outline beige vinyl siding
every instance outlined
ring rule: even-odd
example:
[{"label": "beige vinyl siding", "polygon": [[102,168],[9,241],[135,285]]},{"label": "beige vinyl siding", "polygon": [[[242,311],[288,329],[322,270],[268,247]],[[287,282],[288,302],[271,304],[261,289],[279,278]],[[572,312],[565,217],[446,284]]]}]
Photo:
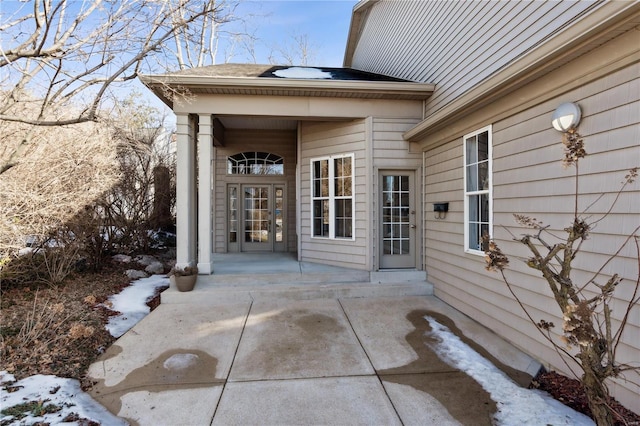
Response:
[{"label": "beige vinyl siding", "polygon": [[516,59],[542,43],[569,23],[597,6],[593,1],[570,1],[550,2],[520,1],[491,2],[469,1],[392,1],[384,0],[374,4],[369,12],[352,59],[352,67],[359,69],[420,82],[434,83],[437,87],[433,95],[425,104],[431,114],[441,108]]},{"label": "beige vinyl siding", "polygon": [[372,138],[373,146],[373,165],[377,168],[387,168],[391,169],[399,167],[404,169],[408,168],[413,169],[420,167],[422,159],[420,149],[416,146],[412,147],[410,142],[403,140],[403,133],[415,126],[418,121],[409,119],[378,118],[373,117],[373,134]]},{"label": "beige vinyl siding", "polygon": [[[378,241],[380,237],[378,217],[380,208],[378,195],[380,194],[378,171],[384,170],[391,171],[415,171],[418,179],[421,173],[422,153],[416,145],[404,140],[402,136],[404,132],[415,126],[417,120],[406,119],[372,118],[372,144],[373,148],[372,155],[373,170],[371,174],[371,195],[367,203],[372,209],[370,214],[373,233],[372,238],[373,244],[371,249],[373,265],[378,265],[379,248]],[[417,211],[420,204],[419,179],[416,183],[415,205]],[[422,269],[422,265],[419,261],[416,269]],[[416,232],[416,238],[419,238],[420,232]],[[420,218],[416,218],[419,224]]]},{"label": "beige vinyl siding", "polygon": [[[232,183],[246,183],[250,181],[256,182],[275,183],[286,182],[287,212],[286,219],[287,223],[286,230],[287,251],[293,252],[297,251],[297,241],[295,223],[295,205],[296,131],[270,130],[243,130],[227,129],[225,133],[225,147],[216,147],[214,154],[214,186],[215,190],[214,209],[214,252],[219,253],[227,252],[227,184]],[[227,175],[227,157],[245,151],[268,152],[282,156],[284,160],[284,176]]]},{"label": "beige vinyl siding", "polygon": [[[367,173],[365,120],[360,119],[348,122],[301,122],[300,129],[301,162],[300,167],[301,195],[300,199],[301,207],[301,252],[302,260],[364,270],[368,269],[369,261],[367,250],[368,240],[367,215],[369,211],[366,202]],[[311,178],[310,161],[315,158],[342,154],[354,154],[354,182],[353,189],[355,214],[354,239],[332,239],[311,237]]]},{"label": "beige vinyl siding", "polygon": [[[562,151],[561,134],[552,129],[550,122],[551,113],[557,105],[568,100],[576,101],[582,108],[583,117],[578,130],[583,135],[588,156],[580,162],[580,188],[579,211],[589,208],[587,215],[592,221],[606,213],[628,169],[640,165],[640,66],[636,63],[557,98],[545,102],[493,124],[493,182],[494,236],[503,251],[510,255],[511,263],[507,275],[535,319],[545,319],[556,323],[555,333],[560,332],[562,322],[556,306],[544,281],[520,260],[529,256],[528,249],[511,238],[531,231],[515,223],[512,213],[529,215],[551,226],[555,234],[564,235],[562,229],[571,223],[573,207],[574,169],[561,167]],[[462,137],[459,137],[424,153],[425,169],[425,256],[429,280],[434,283],[436,296],[470,315],[551,366],[566,372],[565,368],[534,327],[529,323],[497,274],[484,271],[484,258],[463,253],[463,224]],[[640,182],[636,182],[622,194],[610,215],[596,227],[574,263],[574,279],[584,283],[623,245],[627,237],[640,223]],[[618,321],[623,314],[624,299],[629,300],[638,273],[637,254],[630,243],[620,251],[620,255],[606,266],[599,282],[606,282],[607,274],[618,273],[625,279],[617,290],[613,316]],[[637,361],[640,350],[640,312],[637,308],[630,318],[625,338],[618,351],[618,362]],[[631,383],[617,382],[612,386],[617,399],[638,412],[639,387]],[[450,201],[450,210],[445,220],[436,220],[428,214],[430,202]]]}]

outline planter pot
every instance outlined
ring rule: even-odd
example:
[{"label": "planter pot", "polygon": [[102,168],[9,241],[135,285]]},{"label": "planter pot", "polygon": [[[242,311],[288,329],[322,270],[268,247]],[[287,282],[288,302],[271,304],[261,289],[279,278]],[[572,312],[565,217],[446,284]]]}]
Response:
[{"label": "planter pot", "polygon": [[170,277],[170,280],[176,287],[180,292],[185,292],[193,290],[197,279],[197,275],[179,276],[174,275]]}]

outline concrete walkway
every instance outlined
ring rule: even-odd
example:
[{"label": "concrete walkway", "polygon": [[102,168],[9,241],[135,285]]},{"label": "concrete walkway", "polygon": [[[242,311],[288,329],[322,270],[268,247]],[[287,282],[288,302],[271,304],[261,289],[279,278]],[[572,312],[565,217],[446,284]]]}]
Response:
[{"label": "concrete walkway", "polygon": [[429,349],[428,324],[423,317],[428,314],[436,317],[518,380],[525,383],[540,368],[539,364],[472,320],[432,296],[405,296],[401,297],[346,297],[297,300],[269,297],[201,303],[164,303],[118,340],[88,372],[96,382],[91,395],[114,413],[136,425],[371,425],[490,424],[495,405],[475,381],[444,363]]}]

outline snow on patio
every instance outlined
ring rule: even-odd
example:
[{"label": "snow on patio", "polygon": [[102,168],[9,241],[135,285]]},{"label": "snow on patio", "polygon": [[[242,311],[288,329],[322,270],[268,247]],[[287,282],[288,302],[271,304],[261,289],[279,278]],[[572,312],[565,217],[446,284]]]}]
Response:
[{"label": "snow on patio", "polygon": [[432,330],[430,334],[439,342],[431,347],[443,361],[467,374],[482,386],[490,395],[492,400],[496,402],[497,410],[495,417],[496,425],[557,425],[593,425],[594,423],[590,418],[564,405],[542,391],[522,388],[515,383],[505,374],[486,359],[472,349],[446,327],[429,316],[425,316]]}]

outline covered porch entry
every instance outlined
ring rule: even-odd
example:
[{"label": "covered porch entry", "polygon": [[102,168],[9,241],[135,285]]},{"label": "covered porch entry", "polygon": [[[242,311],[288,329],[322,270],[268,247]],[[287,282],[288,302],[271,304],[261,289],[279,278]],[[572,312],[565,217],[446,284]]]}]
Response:
[{"label": "covered porch entry", "polygon": [[[216,273],[215,255],[236,253],[293,253],[296,260],[368,271],[380,269],[379,239],[385,238],[394,255],[396,247],[404,250],[407,238],[378,231],[383,220],[392,231],[419,224],[419,217],[411,218],[404,211],[414,211],[413,206],[393,205],[383,211],[380,205],[385,199],[374,196],[380,192],[377,172],[390,163],[394,176],[401,176],[405,170],[419,170],[419,156],[401,139],[402,129],[411,127],[421,117],[423,100],[433,93],[433,85],[399,80],[349,69],[331,68],[306,68],[254,65],[217,65],[170,74],[142,77],[145,84],[172,107],[177,117],[177,266],[197,265],[200,275]],[[385,128],[377,142],[374,122],[378,117]],[[167,86],[179,94],[167,97]],[[394,190],[393,197],[402,197],[402,189]],[[402,163],[410,156],[412,164]],[[413,260],[419,256],[414,249]]]}]

